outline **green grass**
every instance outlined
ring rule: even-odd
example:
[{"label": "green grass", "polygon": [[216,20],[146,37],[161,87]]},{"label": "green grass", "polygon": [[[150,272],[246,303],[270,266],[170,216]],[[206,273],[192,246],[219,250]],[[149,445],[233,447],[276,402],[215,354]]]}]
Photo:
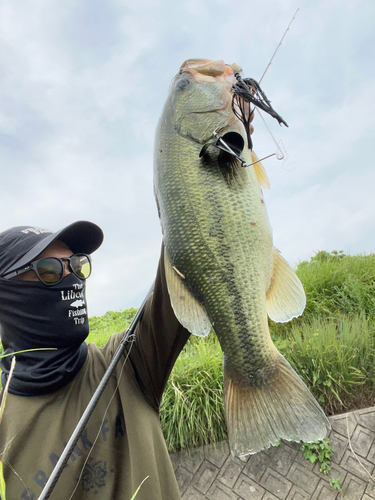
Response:
[{"label": "green grass", "polygon": [[129,327],[131,322],[137,311],[136,307],[125,310],[120,310],[119,312],[109,311],[102,316],[94,316],[89,318],[90,332],[87,342],[93,342],[100,346],[104,345],[111,334],[120,332]]},{"label": "green grass", "polygon": [[368,400],[367,394],[372,394],[375,388],[375,371],[374,367],[375,341],[374,323],[362,314],[351,317],[342,315],[334,319],[315,319],[308,323],[292,326],[288,339],[275,339],[275,344],[288,360],[303,379],[314,395],[321,404],[327,414],[339,413],[357,405],[361,405],[360,399]]},{"label": "green grass", "polygon": [[336,252],[329,253],[325,252],[318,252],[309,262],[305,261],[298,265],[297,273],[304,284],[307,300],[306,310],[303,316],[304,320],[316,318],[318,316],[329,316],[338,312],[350,315],[357,314],[362,311],[368,316],[374,317],[375,309],[375,254],[351,256]]},{"label": "green grass", "polygon": [[290,323],[277,324],[270,321],[270,329],[273,334],[288,336],[291,326],[308,323],[316,319],[327,318],[336,318],[343,314],[349,317],[363,313],[366,317],[375,319],[375,254],[350,256],[334,251],[330,253],[321,251],[308,261],[304,261],[299,264],[296,271],[304,286],[306,297],[306,307],[302,316],[294,319]]},{"label": "green grass", "polygon": [[203,340],[192,337],[187,344],[177,361],[168,382],[163,398],[160,412],[163,431],[169,451],[174,451],[185,448],[189,448],[213,442],[221,441],[226,438],[226,430],[222,389],[222,353],[218,342],[212,333],[207,339]]}]

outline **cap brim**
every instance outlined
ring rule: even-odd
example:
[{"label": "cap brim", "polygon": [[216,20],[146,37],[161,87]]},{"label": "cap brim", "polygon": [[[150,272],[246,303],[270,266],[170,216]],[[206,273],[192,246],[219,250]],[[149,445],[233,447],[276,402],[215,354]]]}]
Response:
[{"label": "cap brim", "polygon": [[73,253],[84,253],[91,254],[101,246],[104,238],[103,232],[100,227],[93,223],[86,221],[78,221],[73,223],[61,230],[48,235],[30,250],[19,260],[8,269],[7,270],[7,274],[26,265],[32,261],[50,245],[54,241],[58,240],[67,244]]}]

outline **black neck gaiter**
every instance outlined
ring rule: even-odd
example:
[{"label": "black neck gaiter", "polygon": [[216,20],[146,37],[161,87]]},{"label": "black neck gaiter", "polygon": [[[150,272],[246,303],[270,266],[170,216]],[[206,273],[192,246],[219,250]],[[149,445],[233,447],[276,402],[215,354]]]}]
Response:
[{"label": "black neck gaiter", "polygon": [[[54,350],[32,351],[16,355],[16,364],[10,381],[9,392],[21,396],[35,396],[52,392],[62,387],[72,380],[84,364],[87,354],[87,346],[84,342],[89,332],[85,292],[85,282],[71,273],[55,286],[47,286],[40,282],[16,281],[0,279],[0,334],[5,354],[24,350],[53,348]],[[7,381],[13,355],[1,359],[0,366],[2,370],[1,381],[4,388]]]}]

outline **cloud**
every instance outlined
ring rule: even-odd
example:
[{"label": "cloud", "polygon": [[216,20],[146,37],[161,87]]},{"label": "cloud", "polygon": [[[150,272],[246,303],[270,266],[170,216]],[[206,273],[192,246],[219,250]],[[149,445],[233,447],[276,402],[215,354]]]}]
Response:
[{"label": "cloud", "polygon": [[[4,0],[0,6],[0,231],[15,225],[32,224],[57,230],[75,220],[88,219],[102,226],[106,235],[104,246],[94,256],[94,272],[89,285],[90,314],[101,314],[106,310],[139,305],[154,276],[160,248],[161,234],[152,188],[153,137],[171,80],[185,59],[201,56],[241,64],[246,76],[260,78],[298,6],[294,0],[268,0],[262,4],[236,2],[232,0],[194,0],[178,3],[167,0],[140,0],[136,2],[100,0],[78,4],[74,1],[36,0],[32,2]],[[289,157],[280,162],[273,158],[263,162],[271,181],[271,191],[265,194],[277,245],[288,259],[299,260],[311,256],[315,250],[344,249],[353,252],[372,251],[374,247],[374,221],[372,150],[374,123],[373,95],[375,90],[374,37],[373,23],[375,4],[366,0],[305,0],[262,83],[275,108],[289,124],[288,130],[267,117],[268,123],[277,141],[282,140]],[[260,121],[255,120],[254,146],[259,157],[274,152],[275,146]]]}]

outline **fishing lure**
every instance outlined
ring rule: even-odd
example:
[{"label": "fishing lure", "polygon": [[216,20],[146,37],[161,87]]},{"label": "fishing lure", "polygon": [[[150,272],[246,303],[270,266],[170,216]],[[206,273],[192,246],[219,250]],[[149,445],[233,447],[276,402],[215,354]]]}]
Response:
[{"label": "fishing lure", "polygon": [[233,94],[232,105],[233,112],[240,121],[244,124],[247,136],[248,143],[248,147],[251,151],[253,148],[250,132],[250,122],[255,108],[251,110],[251,103],[255,106],[261,109],[277,120],[279,124],[283,124],[288,127],[288,125],[284,119],[274,110],[269,100],[257,81],[252,78],[247,78],[243,79],[238,71],[232,67],[237,82],[233,85],[231,90]]}]

